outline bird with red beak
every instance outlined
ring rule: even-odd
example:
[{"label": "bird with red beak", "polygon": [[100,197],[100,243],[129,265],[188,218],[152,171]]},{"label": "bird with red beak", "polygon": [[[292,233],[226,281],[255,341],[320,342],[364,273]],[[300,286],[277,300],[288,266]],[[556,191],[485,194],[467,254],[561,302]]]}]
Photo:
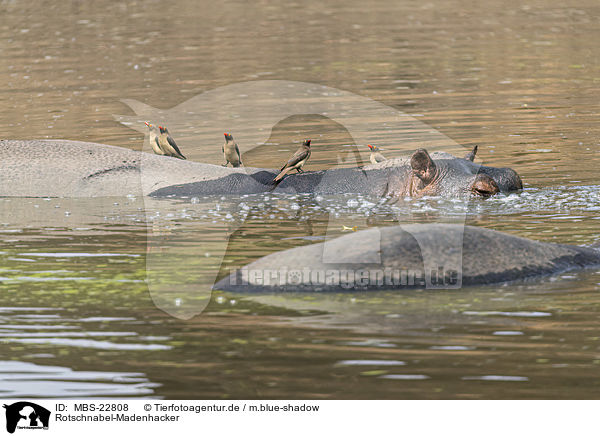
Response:
[{"label": "bird with red beak", "polygon": [[155,154],[161,155],[165,154],[160,147],[158,141],[158,137],[160,133],[158,127],[154,125],[147,122],[144,123],[148,127],[149,131],[149,143],[153,150]]},{"label": "bird with red beak", "polygon": [[369,144],[367,144],[367,145],[371,151],[370,156],[370,161],[372,164],[376,164],[384,161],[388,159],[381,154],[379,147]]},{"label": "bird with red beak", "polygon": [[225,139],[225,143],[222,147],[222,151],[226,162],[222,166],[226,166],[230,163],[234,167],[238,167],[243,165],[241,158],[239,149],[237,144],[230,133],[224,133]]}]

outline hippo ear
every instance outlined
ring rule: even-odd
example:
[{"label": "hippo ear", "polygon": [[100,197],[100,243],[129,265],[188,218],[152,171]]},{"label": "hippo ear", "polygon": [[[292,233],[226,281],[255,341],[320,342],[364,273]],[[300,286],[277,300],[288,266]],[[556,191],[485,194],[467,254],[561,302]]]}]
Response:
[{"label": "hippo ear", "polygon": [[465,155],[465,159],[473,162],[476,155],[478,150],[478,146],[476,145],[475,145],[472,151],[471,151]]},{"label": "hippo ear", "polygon": [[435,164],[428,153],[425,149],[419,149],[415,151],[411,157],[411,166],[414,174],[418,177],[425,183],[430,183],[435,176],[436,172],[436,168]]}]

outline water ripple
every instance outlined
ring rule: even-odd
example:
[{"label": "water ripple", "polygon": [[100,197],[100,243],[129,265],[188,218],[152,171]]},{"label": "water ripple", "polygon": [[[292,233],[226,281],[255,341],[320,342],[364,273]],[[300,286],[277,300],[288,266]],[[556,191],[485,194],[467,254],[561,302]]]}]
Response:
[{"label": "water ripple", "polygon": [[344,360],[336,363],[337,365],[352,366],[401,366],[407,364],[403,361],[393,360]]},{"label": "water ripple", "polygon": [[8,361],[0,361],[0,394],[6,398],[41,397],[83,397],[148,396],[154,394],[154,388],[162,385],[150,382],[143,373],[123,372],[88,371],[76,371],[66,367],[38,365],[30,362]]},{"label": "water ripple", "polygon": [[168,350],[173,348],[171,346],[159,344],[144,344],[132,343],[130,344],[116,343],[108,341],[97,341],[85,339],[67,339],[45,338],[35,339],[31,338],[21,339],[8,338],[4,340],[10,342],[15,342],[25,344],[42,344],[58,346],[66,346],[80,348],[89,348],[107,350]]},{"label": "water ripple", "polygon": [[482,376],[467,376],[460,378],[463,380],[471,380],[492,381],[529,381],[529,377],[516,376],[492,375],[486,375]]}]

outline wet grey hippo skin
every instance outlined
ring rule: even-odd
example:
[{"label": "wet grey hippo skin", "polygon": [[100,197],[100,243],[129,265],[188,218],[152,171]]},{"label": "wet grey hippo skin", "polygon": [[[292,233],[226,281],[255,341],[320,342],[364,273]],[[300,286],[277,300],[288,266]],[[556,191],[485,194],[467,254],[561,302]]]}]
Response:
[{"label": "wet grey hippo skin", "polygon": [[86,197],[146,195],[157,189],[178,184],[221,178],[245,170],[238,168],[226,168],[130,150],[126,148],[94,143],[62,140],[0,140],[0,196],[29,197]]},{"label": "wet grey hippo skin", "polygon": [[0,196],[48,197],[67,197],[146,195],[159,196],[234,195],[268,192],[337,194],[353,192],[376,195],[433,195],[456,196],[472,193],[484,196],[521,189],[522,183],[516,172],[508,168],[496,168],[481,166],[462,158],[457,158],[446,153],[434,153],[430,156],[425,150],[416,151],[411,158],[398,158],[360,168],[341,168],[287,175],[276,187],[271,182],[277,171],[254,168],[225,168],[220,166],[180,160],[107,145],[75,141],[55,140],[1,140],[0,145]]},{"label": "wet grey hippo skin", "polygon": [[[462,286],[490,284],[524,279],[574,269],[600,265],[600,251],[591,248],[538,242],[482,228],[452,224],[414,224],[401,226],[374,228],[342,236],[327,242],[298,247],[265,256],[224,278],[214,285],[215,289],[238,292],[282,292],[372,290],[424,287],[424,261],[428,245],[434,249],[428,252],[433,266],[451,266],[436,278],[451,285],[456,282],[456,269],[462,269]],[[362,283],[356,280],[347,285],[347,276],[343,276],[337,283],[334,275],[331,284],[315,282],[313,277],[305,283],[300,283],[311,271],[324,272],[329,271],[353,271],[357,278],[359,270],[367,271],[366,275],[373,278],[378,271],[383,278],[386,271],[412,271],[413,282],[409,282],[410,273],[402,283],[402,275],[396,275],[396,283],[372,280]],[[272,276],[266,286],[263,278],[274,271],[284,271],[283,286],[279,280],[282,274]],[[381,241],[379,246],[373,243],[375,237]],[[252,271],[257,271],[258,276],[252,276]],[[323,260],[326,255],[329,261]]]},{"label": "wet grey hippo skin", "polygon": [[229,194],[234,195],[267,192],[331,194],[360,193],[378,196],[420,196],[424,195],[459,196],[473,194],[486,197],[501,192],[505,193],[523,189],[521,179],[515,171],[509,168],[498,168],[481,166],[463,158],[457,158],[447,153],[437,152],[430,156],[425,150],[419,149],[409,158],[396,158],[358,168],[344,168],[305,172],[301,174],[288,174],[277,186],[272,183],[274,172],[270,170],[248,169],[249,174],[237,173],[222,178],[159,189],[152,193],[153,196],[187,196],[217,194]]}]

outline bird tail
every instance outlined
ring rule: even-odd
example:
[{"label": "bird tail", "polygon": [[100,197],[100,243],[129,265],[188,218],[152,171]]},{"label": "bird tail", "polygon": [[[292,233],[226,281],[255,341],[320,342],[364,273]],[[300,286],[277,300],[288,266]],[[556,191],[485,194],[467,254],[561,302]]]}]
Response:
[{"label": "bird tail", "polygon": [[279,183],[282,179],[292,168],[289,167],[284,169],[271,181],[275,184]]}]

